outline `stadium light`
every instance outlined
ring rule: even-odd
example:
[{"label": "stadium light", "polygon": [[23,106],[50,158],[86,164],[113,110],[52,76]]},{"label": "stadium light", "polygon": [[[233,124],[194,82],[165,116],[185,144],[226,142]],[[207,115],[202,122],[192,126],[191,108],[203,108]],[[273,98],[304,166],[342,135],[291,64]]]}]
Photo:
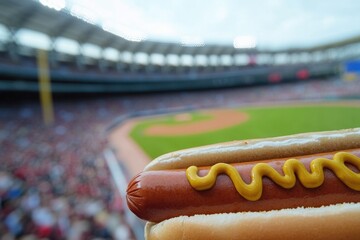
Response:
[{"label": "stadium light", "polygon": [[233,44],[234,48],[245,48],[243,49],[255,48],[256,46],[256,39],[252,36],[239,36],[234,38]]},{"label": "stadium light", "polygon": [[59,11],[65,8],[66,6],[66,4],[65,0],[39,0],[40,3],[45,6],[56,10],[57,11]]}]

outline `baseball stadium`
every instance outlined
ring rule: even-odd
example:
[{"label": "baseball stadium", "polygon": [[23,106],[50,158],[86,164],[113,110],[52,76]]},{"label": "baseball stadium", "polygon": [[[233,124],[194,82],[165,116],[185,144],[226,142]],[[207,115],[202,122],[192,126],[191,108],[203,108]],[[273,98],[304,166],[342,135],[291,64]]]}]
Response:
[{"label": "baseball stadium", "polygon": [[85,239],[144,239],[145,222],[130,212],[126,200],[126,189],[131,179],[138,174],[155,158],[179,150],[226,142],[277,137],[303,133],[360,128],[360,54],[359,3],[351,0],[330,4],[326,1],[312,2],[264,1],[263,6],[257,1],[214,1],[197,3],[189,1],[126,1],[36,0],[0,0],[0,239]]}]

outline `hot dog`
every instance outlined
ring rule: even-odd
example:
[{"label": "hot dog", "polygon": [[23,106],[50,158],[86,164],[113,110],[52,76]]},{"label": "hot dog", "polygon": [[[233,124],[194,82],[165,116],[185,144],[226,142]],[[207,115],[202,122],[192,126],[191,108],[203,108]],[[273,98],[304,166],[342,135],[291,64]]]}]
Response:
[{"label": "hot dog", "polygon": [[[359,187],[357,190],[352,189],[345,185],[344,182],[329,169],[324,169],[324,173],[326,181],[318,187],[314,188],[308,188],[303,186],[299,181],[290,189],[279,186],[274,181],[269,178],[262,179],[262,186],[263,190],[260,198],[253,201],[247,199],[239,194],[235,188],[231,179],[224,174],[217,177],[216,184],[208,191],[200,192],[193,189],[186,176],[186,169],[178,170],[147,171],[139,174],[132,182],[129,186],[128,193],[129,206],[136,215],[143,219],[154,222],[159,222],[174,217],[183,215],[190,216],[197,214],[204,214],[225,213],[242,211],[264,211],[275,210],[284,208],[307,207],[316,207],[345,202],[360,202],[360,174],[358,183]],[[248,185],[251,181],[251,170],[260,162],[250,162],[233,165]],[[310,163],[315,159],[323,158],[331,159],[337,152],[323,154],[311,155],[295,158],[302,163],[310,173]],[[282,168],[287,159],[275,159],[270,161],[262,161],[276,170],[279,174],[283,175]],[[352,168],[352,172],[358,172],[360,168],[360,148],[347,152],[359,159],[357,168]],[[209,168],[205,166],[198,174],[203,176],[209,173]],[[346,154],[343,158],[347,159]]]},{"label": "hot dog", "polygon": [[[339,131],[310,133],[274,138],[223,143],[185,150],[164,155],[150,163],[143,172],[136,176],[129,184],[127,199],[129,208],[141,218],[150,221],[146,227],[146,239],[243,239],[270,239],[278,237],[323,239],[336,236],[338,238],[357,236],[360,232],[356,224],[360,224],[360,129],[348,129]],[[196,185],[207,177],[211,177],[210,171],[214,174],[213,179],[200,187]],[[328,226],[337,223],[336,231]],[[305,230],[303,226],[310,223],[312,227]],[[219,167],[220,171],[216,173],[211,167]],[[279,228],[279,224],[286,224],[285,229]],[[235,173],[230,179],[229,169]],[[242,186],[234,187],[237,181]],[[258,225],[260,230],[253,227]]]}]

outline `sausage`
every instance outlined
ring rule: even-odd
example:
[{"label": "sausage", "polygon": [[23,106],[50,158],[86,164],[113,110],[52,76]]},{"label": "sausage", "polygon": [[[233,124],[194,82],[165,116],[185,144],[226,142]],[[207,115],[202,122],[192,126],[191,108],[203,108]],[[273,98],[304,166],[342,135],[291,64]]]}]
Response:
[{"label": "sausage", "polygon": [[[127,202],[130,209],[140,218],[153,222],[159,222],[174,217],[183,215],[188,216],[199,214],[207,214],[237,212],[256,211],[263,211],[276,210],[285,208],[308,207],[319,207],[325,205],[347,202],[360,202],[360,192],[352,189],[345,185],[331,170],[324,168],[325,181],[322,185],[316,188],[305,188],[298,180],[293,188],[287,189],[279,186],[267,177],[263,177],[263,188],[261,198],[256,201],[251,201],[247,200],[238,193],[229,177],[223,174],[218,176],[215,184],[211,189],[203,191],[198,191],[191,187],[186,177],[186,169],[172,170],[146,171],[139,174],[129,183],[127,194]],[[246,162],[233,165],[246,183],[251,183],[251,170],[257,162]],[[303,163],[308,171],[310,171],[310,162],[319,157],[332,159],[336,152],[294,157]],[[282,166],[287,159],[276,159],[264,161],[274,168],[278,173],[283,174]],[[202,167],[198,173],[201,177],[205,175],[209,172],[209,167]],[[356,156],[360,157],[360,149],[346,151]],[[359,174],[359,170],[354,166],[346,164],[353,171]]]}]

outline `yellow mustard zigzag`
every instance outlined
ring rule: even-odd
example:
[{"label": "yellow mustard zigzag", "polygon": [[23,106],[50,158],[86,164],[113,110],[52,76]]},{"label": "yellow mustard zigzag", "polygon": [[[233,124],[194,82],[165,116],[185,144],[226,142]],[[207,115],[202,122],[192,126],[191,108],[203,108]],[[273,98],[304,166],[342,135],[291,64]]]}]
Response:
[{"label": "yellow mustard zigzag", "polygon": [[224,163],[220,163],[213,165],[206,176],[201,177],[197,175],[199,169],[195,166],[189,167],[186,171],[187,178],[191,186],[197,190],[205,190],[209,189],[215,184],[217,176],[220,174],[227,174],[230,178],[235,186],[239,194],[248,200],[255,201],[261,197],[263,185],[262,178],[263,176],[267,176],[280,186],[287,189],[294,187],[297,175],[302,185],[307,188],[315,188],[321,186],[324,181],[324,168],[327,168],[333,171],[338,178],[350,188],[357,191],[360,191],[360,173],[357,173],[349,169],[345,164],[345,162],[349,163],[355,166],[360,170],[360,158],[352,154],[345,152],[339,152],[334,155],[333,160],[325,158],[317,158],[311,161],[310,166],[310,172],[308,172],[303,163],[296,159],[289,159],[284,162],[283,169],[284,175],[282,175],[269,165],[265,163],[257,163],[253,168],[251,172],[251,183],[249,184],[245,183],[239,173],[234,166]]}]

